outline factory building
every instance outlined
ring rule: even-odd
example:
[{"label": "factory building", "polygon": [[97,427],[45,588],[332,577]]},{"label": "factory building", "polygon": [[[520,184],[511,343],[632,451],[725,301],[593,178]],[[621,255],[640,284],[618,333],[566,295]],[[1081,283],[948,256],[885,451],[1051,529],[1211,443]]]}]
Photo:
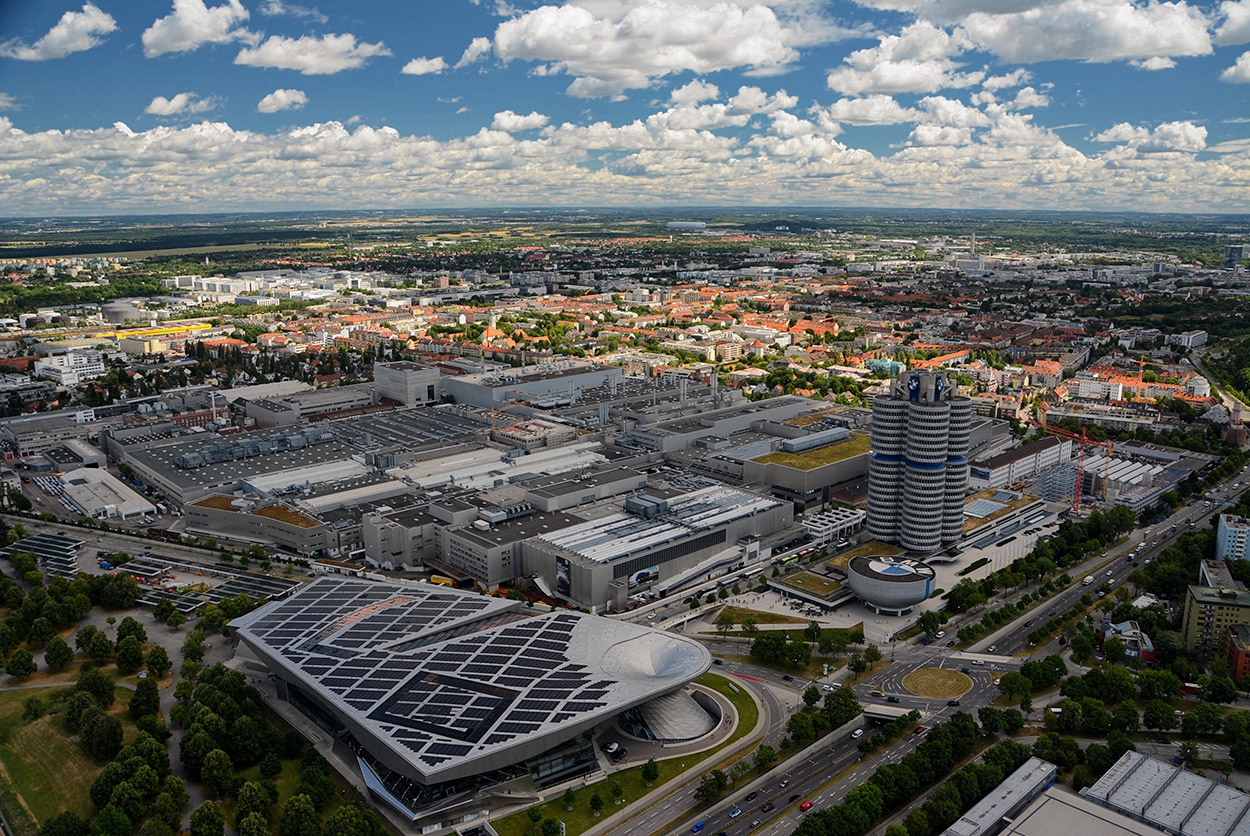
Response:
[{"label": "factory building", "polygon": [[441,375],[438,369],[408,361],[400,361],[388,363],[375,363],[374,368],[374,388],[375,400],[387,399],[408,406],[436,403],[441,399]]},{"label": "factory building", "polygon": [[720,554],[733,551],[742,538],[773,534],[791,523],[794,513],[789,503],[721,485],[714,485],[669,496],[652,493],[630,495],[621,512],[536,536],[522,544],[524,572],[554,595],[591,609],[625,609],[628,597],[676,576]]},{"label": "factory building", "polygon": [[891,382],[890,393],[874,399],[869,476],[867,531],[872,538],[899,543],[908,550],[928,554],[961,537],[963,526],[963,500],[968,481],[972,404],[968,398],[957,395],[944,374],[930,372],[905,372]]},{"label": "factory building", "polygon": [[561,361],[531,367],[449,377],[442,380],[443,390],[459,404],[468,404],[485,408],[499,408],[510,402],[527,401],[546,396],[565,395],[573,402],[580,391],[604,386],[615,387],[620,385],[623,377],[621,368],[569,361]]}]

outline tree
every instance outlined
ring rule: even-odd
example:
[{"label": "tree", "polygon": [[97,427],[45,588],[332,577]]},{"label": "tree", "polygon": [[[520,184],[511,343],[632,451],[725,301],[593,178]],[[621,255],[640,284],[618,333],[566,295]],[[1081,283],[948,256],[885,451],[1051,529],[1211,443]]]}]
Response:
[{"label": "tree", "polygon": [[131,697],[128,709],[130,716],[136,720],[142,717],[158,714],[159,708],[159,692],[155,679],[149,677],[138,681],[135,691]]},{"label": "tree", "polygon": [[117,640],[119,643],[124,639],[131,636],[135,637],[140,644],[146,643],[148,637],[144,627],[136,620],[132,617],[128,616],[122,620],[117,629]]},{"label": "tree", "polygon": [[727,638],[728,634],[735,628],[735,621],[729,609],[725,608],[721,613],[716,620],[715,625],[723,640]]},{"label": "tree", "polygon": [[864,658],[858,653],[851,654],[847,664],[852,673],[857,676],[867,670],[868,664]]},{"label": "tree", "polygon": [[658,765],[652,756],[643,766],[641,772],[641,777],[646,783],[648,787],[652,786],[653,782],[658,779],[660,772]]},{"label": "tree", "polygon": [[5,667],[6,672],[11,676],[21,681],[35,672],[36,666],[32,654],[24,648],[18,648],[13,653]]},{"label": "tree", "polygon": [[265,817],[258,813],[254,812],[250,812],[239,820],[237,829],[239,836],[268,836],[269,830],[268,823]]},{"label": "tree", "polygon": [[114,649],[113,644],[104,632],[100,631],[95,633],[92,637],[86,652],[91,659],[98,665],[104,665],[111,659]]},{"label": "tree", "polygon": [[233,765],[227,753],[221,749],[213,749],[204,757],[200,770],[200,780],[206,790],[213,795],[222,796],[227,793],[234,774]]},{"label": "tree", "polygon": [[563,795],[563,802],[566,806],[566,810],[572,810],[574,806],[576,798],[576,794],[573,788],[569,787]]},{"label": "tree", "polygon": [[754,640],[759,631],[758,624],[755,618],[749,616],[742,621],[741,626],[743,632],[749,639]]},{"label": "tree", "polygon": [[753,763],[759,772],[763,772],[777,763],[778,759],[778,754],[774,748],[766,744],[761,744],[753,754],[752,759]]},{"label": "tree", "polygon": [[237,792],[237,800],[236,817],[241,818],[251,815],[259,815],[267,824],[273,804],[273,800],[261,783],[254,781],[246,781]]},{"label": "tree", "polygon": [[75,686],[75,692],[86,692],[92,695],[100,706],[106,708],[112,705],[115,700],[115,690],[113,680],[91,665],[84,664],[80,669],[79,677]]},{"label": "tree", "polygon": [[320,836],[319,816],[310,798],[304,794],[297,794],[287,801],[283,808],[279,823],[279,836]]},{"label": "tree", "polygon": [[597,792],[591,796],[589,803],[590,808],[595,817],[599,816],[604,804],[602,797]]},{"label": "tree", "polygon": [[609,789],[614,799],[614,804],[620,804],[624,794],[624,790],[620,782],[615,780],[611,782]]},{"label": "tree", "polygon": [[108,804],[100,811],[95,824],[94,833],[98,836],[131,836],[133,829],[133,824],[130,818],[122,811],[112,804]]},{"label": "tree", "polygon": [[695,797],[701,806],[709,805],[722,795],[728,787],[728,777],[722,770],[713,770],[702,777],[695,792]]},{"label": "tree", "polygon": [[94,636],[99,630],[93,625],[88,624],[78,629],[75,633],[74,638],[75,648],[80,652],[86,652]]},{"label": "tree", "polygon": [[882,659],[882,655],[878,647],[874,644],[869,644],[865,649],[863,654],[864,660],[870,667]]},{"label": "tree", "polygon": [[802,695],[803,702],[809,707],[814,706],[820,699],[820,691],[814,684],[806,688]]},{"label": "tree", "polygon": [[1030,694],[1033,689],[1033,683],[1022,674],[1014,671],[1004,674],[1000,679],[998,685],[1000,692],[1010,700],[1015,700]]},{"label": "tree", "polygon": [[39,697],[35,696],[31,696],[24,701],[23,706],[22,719],[29,721],[33,721],[39,719],[44,716],[47,707]]},{"label": "tree", "polygon": [[917,620],[917,625],[922,631],[931,635],[936,633],[941,629],[942,621],[941,615],[935,610],[928,610],[921,613]]},{"label": "tree", "polygon": [[1121,638],[1113,636],[1108,638],[1104,641],[1103,648],[1105,658],[1108,663],[1115,666],[1122,665],[1127,657],[1126,646]]},{"label": "tree", "polygon": [[135,673],[143,664],[142,648],[137,638],[132,635],[121,640],[118,644],[116,662],[118,672],[123,675],[129,675]]},{"label": "tree", "polygon": [[176,610],[167,617],[166,622],[171,630],[177,630],[180,626],[186,622],[186,616]]},{"label": "tree", "polygon": [[202,803],[192,814],[190,820],[190,836],[224,836],[224,817],[219,806],[211,800]]},{"label": "tree", "polygon": [[1072,640],[1070,647],[1073,659],[1081,664],[1092,656],[1094,648],[1094,638],[1086,632],[1080,632]]},{"label": "tree", "polygon": [[548,818],[543,820],[540,831],[542,836],[560,836],[560,825],[559,821],[553,818]]},{"label": "tree", "polygon": [[995,734],[1002,728],[1002,717],[1000,711],[990,706],[983,706],[978,711],[978,719],[981,726],[984,731],[990,734]]},{"label": "tree", "polygon": [[82,741],[89,754],[97,761],[104,762],[112,760],[122,748],[123,738],[123,730],[120,722],[116,717],[109,715],[101,715],[93,722],[83,727],[81,735]]},{"label": "tree", "polygon": [[72,812],[66,811],[44,823],[40,831],[40,836],[90,836],[91,828],[90,822],[81,818]]},{"label": "tree", "polygon": [[531,830],[537,830],[540,822],[543,818],[543,812],[536,806],[532,806],[526,812],[526,816],[531,825]]},{"label": "tree", "polygon": [[1158,730],[1170,730],[1175,728],[1177,724],[1177,719],[1170,704],[1161,700],[1151,700],[1146,705],[1143,712],[1143,724],[1147,729]]},{"label": "tree", "polygon": [[67,643],[57,635],[49,641],[45,653],[45,661],[48,668],[52,670],[60,670],[73,660],[74,653]]},{"label": "tree", "polygon": [[152,648],[146,655],[145,660],[146,666],[151,675],[157,679],[161,678],[172,669],[172,664],[167,652],[162,646],[158,645]]}]

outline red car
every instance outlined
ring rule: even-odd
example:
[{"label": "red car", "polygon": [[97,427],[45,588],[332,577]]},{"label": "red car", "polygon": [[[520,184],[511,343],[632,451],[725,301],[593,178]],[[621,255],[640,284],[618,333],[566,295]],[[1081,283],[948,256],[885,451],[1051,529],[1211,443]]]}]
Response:
[{"label": "red car", "polygon": [[813,802],[809,800],[810,801],[804,801],[800,806],[800,810],[805,812],[811,809],[813,805]]}]

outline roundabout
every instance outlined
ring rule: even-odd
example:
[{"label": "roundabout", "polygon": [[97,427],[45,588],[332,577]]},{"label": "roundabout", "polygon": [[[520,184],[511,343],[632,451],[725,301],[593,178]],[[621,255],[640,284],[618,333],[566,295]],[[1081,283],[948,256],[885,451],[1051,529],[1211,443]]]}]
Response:
[{"label": "roundabout", "polygon": [[918,696],[937,699],[953,699],[961,697],[973,688],[973,681],[965,674],[951,670],[939,668],[924,668],[907,674],[902,681],[903,688]]}]

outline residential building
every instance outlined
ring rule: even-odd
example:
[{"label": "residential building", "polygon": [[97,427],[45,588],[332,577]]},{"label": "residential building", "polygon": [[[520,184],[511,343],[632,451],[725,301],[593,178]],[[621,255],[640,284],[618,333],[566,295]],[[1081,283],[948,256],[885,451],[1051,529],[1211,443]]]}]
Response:
[{"label": "residential building", "polygon": [[1250,674],[1250,624],[1238,624],[1229,630],[1227,637],[1226,656],[1229,667],[1229,676],[1236,681]]},{"label": "residential building", "polygon": [[1250,536],[1250,520],[1237,515],[1229,514],[1219,514],[1218,521],[1216,547],[1215,556],[1217,560],[1243,559],[1247,557],[1247,541]]},{"label": "residential building", "polygon": [[1227,631],[1239,624],[1250,624],[1250,591],[1243,588],[1209,587],[1190,585],[1187,592],[1181,633],[1186,647],[1203,655],[1219,651],[1224,645]]},{"label": "residential building", "polygon": [[1176,334],[1171,334],[1166,337],[1166,344],[1178,346],[1185,349],[1191,349],[1206,344],[1208,339],[1208,333],[1204,330],[1193,330]]}]

